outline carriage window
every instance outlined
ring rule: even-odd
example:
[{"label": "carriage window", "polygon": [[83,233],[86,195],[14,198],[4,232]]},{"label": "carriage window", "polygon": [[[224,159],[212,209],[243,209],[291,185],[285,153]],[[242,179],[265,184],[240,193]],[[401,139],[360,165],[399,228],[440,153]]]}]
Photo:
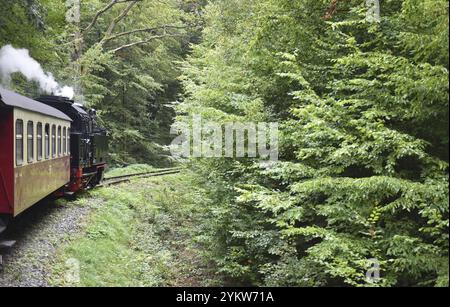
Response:
[{"label": "carriage window", "polygon": [[19,166],[23,164],[23,149],[24,145],[23,136],[23,121],[19,119],[16,122],[16,165]]},{"label": "carriage window", "polygon": [[52,156],[53,158],[56,157],[56,127],[54,124],[52,127],[52,134],[51,138],[52,146]]},{"label": "carriage window", "polygon": [[67,153],[67,144],[66,135],[67,131],[65,126],[63,129],[63,154],[66,155]]},{"label": "carriage window", "polygon": [[42,142],[43,130],[42,123],[38,123],[37,126],[37,161],[41,161],[43,157],[43,146]]},{"label": "carriage window", "polygon": [[62,152],[62,145],[61,126],[58,126],[58,155],[61,156]]},{"label": "carriage window", "polygon": [[27,162],[29,163],[33,162],[34,158],[34,123],[31,121],[29,121],[27,125]]},{"label": "carriage window", "polygon": [[50,138],[49,140],[50,134],[50,128],[49,124],[46,124],[45,127],[45,159],[49,159],[50,155]]},{"label": "carriage window", "polygon": [[70,141],[71,135],[70,137],[71,130],[69,127],[67,130],[67,153],[70,154],[71,152]]}]

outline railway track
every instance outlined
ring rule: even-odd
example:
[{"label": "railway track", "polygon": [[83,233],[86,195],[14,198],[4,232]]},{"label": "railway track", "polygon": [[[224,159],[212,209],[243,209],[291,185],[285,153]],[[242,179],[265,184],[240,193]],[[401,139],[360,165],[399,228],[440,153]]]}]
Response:
[{"label": "railway track", "polygon": [[157,169],[157,170],[146,172],[127,175],[118,176],[114,177],[106,178],[103,181],[98,187],[102,187],[121,184],[122,183],[130,182],[132,179],[136,179],[154,177],[179,173],[182,169],[181,167],[177,167],[175,168]]}]

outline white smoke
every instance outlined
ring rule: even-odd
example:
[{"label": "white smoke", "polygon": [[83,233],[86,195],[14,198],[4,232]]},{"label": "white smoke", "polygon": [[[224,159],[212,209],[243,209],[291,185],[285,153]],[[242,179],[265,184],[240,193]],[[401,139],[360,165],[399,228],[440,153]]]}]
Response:
[{"label": "white smoke", "polygon": [[61,87],[51,73],[46,73],[38,62],[31,57],[28,50],[24,49],[16,49],[10,45],[6,45],[0,49],[0,78],[2,82],[9,82],[11,79],[11,74],[16,73],[21,73],[29,81],[36,81],[44,92],[60,96],[64,96],[72,99],[74,95],[74,88],[66,86]]},{"label": "white smoke", "polygon": [[55,93],[56,95],[66,97],[70,99],[73,99],[75,94],[74,89],[73,87],[65,86],[63,86],[63,87],[56,91]]}]

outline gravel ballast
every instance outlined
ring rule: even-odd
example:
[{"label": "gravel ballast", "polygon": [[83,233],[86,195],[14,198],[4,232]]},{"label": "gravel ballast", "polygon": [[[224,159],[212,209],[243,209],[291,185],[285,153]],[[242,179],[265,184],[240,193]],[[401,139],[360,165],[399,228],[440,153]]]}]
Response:
[{"label": "gravel ballast", "polygon": [[53,200],[45,200],[36,205],[24,213],[12,222],[5,233],[1,236],[5,239],[17,241],[16,245],[5,254],[3,251],[3,270],[0,274],[0,287],[44,287],[49,286],[48,278],[50,274],[51,263],[55,258],[57,248],[62,244],[82,230],[85,221],[90,212],[95,206],[91,204],[87,205],[80,205],[72,203],[56,204],[57,202]]}]

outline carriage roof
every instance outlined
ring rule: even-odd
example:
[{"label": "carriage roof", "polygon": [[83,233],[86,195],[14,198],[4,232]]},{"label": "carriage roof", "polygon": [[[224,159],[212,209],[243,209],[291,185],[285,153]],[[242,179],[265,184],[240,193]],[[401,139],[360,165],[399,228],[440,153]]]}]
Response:
[{"label": "carriage roof", "polygon": [[15,108],[19,108],[39,113],[49,116],[69,121],[73,121],[69,117],[62,112],[54,108],[47,105],[26,97],[0,87],[0,107],[3,103],[3,105]]}]

